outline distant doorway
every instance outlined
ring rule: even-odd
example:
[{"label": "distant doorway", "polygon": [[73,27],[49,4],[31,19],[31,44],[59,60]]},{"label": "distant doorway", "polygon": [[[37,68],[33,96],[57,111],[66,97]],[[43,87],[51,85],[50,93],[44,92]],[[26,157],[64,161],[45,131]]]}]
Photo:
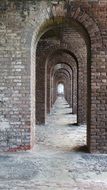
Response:
[{"label": "distant doorway", "polygon": [[63,83],[59,83],[57,87],[57,92],[58,96],[64,96],[64,84]]}]

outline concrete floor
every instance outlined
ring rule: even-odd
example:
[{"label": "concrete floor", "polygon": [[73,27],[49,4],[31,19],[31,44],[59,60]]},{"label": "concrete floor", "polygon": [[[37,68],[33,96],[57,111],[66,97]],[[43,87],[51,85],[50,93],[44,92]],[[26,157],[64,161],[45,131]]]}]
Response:
[{"label": "concrete floor", "polygon": [[47,124],[44,126],[37,126],[36,131],[36,144],[33,150],[25,152],[15,153],[5,153],[0,155],[0,190],[62,190],[107,190],[107,155],[102,155],[90,154],[86,153],[86,147],[85,149],[86,141],[86,126],[77,126],[73,124],[76,122],[76,116],[71,114],[71,110],[64,99],[58,98],[51,113],[47,119]]}]

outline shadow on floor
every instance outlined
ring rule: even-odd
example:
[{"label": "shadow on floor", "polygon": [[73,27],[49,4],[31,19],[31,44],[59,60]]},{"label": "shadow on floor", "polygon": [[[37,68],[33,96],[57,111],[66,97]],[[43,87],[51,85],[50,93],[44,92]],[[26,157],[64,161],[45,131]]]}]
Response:
[{"label": "shadow on floor", "polygon": [[73,113],[71,112],[67,113],[64,113],[64,115],[69,115]]},{"label": "shadow on floor", "polygon": [[89,153],[87,145],[83,145],[85,146],[78,146],[73,148],[72,150],[76,152],[78,152]]},{"label": "shadow on floor", "polygon": [[68,105],[68,103],[64,103],[63,105]]},{"label": "shadow on floor", "polygon": [[79,127],[77,123],[71,123],[66,125],[69,127],[73,127],[74,126]]},{"label": "shadow on floor", "polygon": [[61,109],[71,108],[69,105],[64,107]]},{"label": "shadow on floor", "polygon": [[89,153],[87,146],[88,145],[82,145],[84,146],[79,145],[78,146],[72,147],[63,147],[62,150],[63,150],[70,153],[72,152],[81,153]]}]

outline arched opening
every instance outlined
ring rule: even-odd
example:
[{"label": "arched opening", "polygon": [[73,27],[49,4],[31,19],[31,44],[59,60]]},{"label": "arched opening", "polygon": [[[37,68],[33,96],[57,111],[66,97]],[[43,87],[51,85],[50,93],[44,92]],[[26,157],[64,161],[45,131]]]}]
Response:
[{"label": "arched opening", "polygon": [[[84,135],[83,144],[86,143],[86,136],[87,114],[87,93],[88,87],[87,83],[88,79],[87,68],[87,55],[88,57],[87,49],[87,45],[85,40],[78,30],[73,26],[69,23],[65,24],[63,20],[62,23],[54,23],[54,26],[49,29],[45,32],[43,34],[38,41],[36,54],[37,58],[36,73],[36,123],[39,125],[47,123],[47,117],[48,117],[47,113],[51,113],[52,108],[58,108],[59,111],[63,108],[64,112],[63,115],[68,116],[68,120],[66,120],[66,127],[75,125],[75,129],[80,125],[82,129],[84,126]],[[64,102],[59,98],[57,102],[58,95],[58,91],[57,87],[60,82],[63,82],[64,86],[64,95],[65,99]],[[81,133],[79,138],[82,139]],[[60,97],[62,94],[60,92]]]},{"label": "arched opening", "polygon": [[[92,100],[91,96],[93,95],[92,92],[94,93],[92,85],[93,80],[91,80],[91,68],[92,70],[91,63],[91,54],[95,55],[101,48],[98,43],[97,43],[95,48],[95,45],[96,41],[98,42],[98,40],[102,44],[99,30],[97,26],[91,18],[85,14],[79,9],[74,9],[72,14],[70,13],[70,9],[67,9],[63,16],[57,16],[57,9],[55,9],[53,13],[53,18],[49,18],[49,20],[47,19],[45,23],[41,26],[38,37],[37,42],[38,42],[36,54],[37,59],[36,66],[36,92],[39,92],[40,96],[40,97],[36,95],[36,104],[37,106],[38,100],[37,96],[38,97],[42,99],[41,100],[39,100],[39,107],[43,112],[43,114],[40,114],[41,112],[36,106],[36,112],[43,116],[42,121],[44,124],[46,118],[47,108],[46,103],[47,105],[47,89],[46,91],[47,84],[46,76],[48,75],[47,70],[47,66],[46,66],[48,58],[46,52],[42,50],[42,61],[40,60],[38,61],[39,54],[38,51],[39,44],[41,47],[39,50],[41,49],[44,50],[40,43],[43,42],[42,45],[47,43],[48,47],[47,49],[48,53],[48,55],[59,48],[61,49],[65,49],[67,52],[71,50],[70,54],[71,54],[76,61],[77,63],[85,63],[85,65],[81,64],[81,66],[78,65],[77,76],[78,88],[77,101],[78,111],[77,109],[77,114],[79,117],[78,122],[81,122],[81,118],[83,121],[85,115],[85,121],[87,124],[87,142],[88,148],[90,151],[94,151],[95,147],[93,143],[93,132],[92,134],[93,129],[91,128],[92,124],[95,120],[92,115],[92,108],[94,104],[92,104]],[[77,49],[73,48],[75,50],[73,53],[72,50],[71,45],[75,46],[73,45],[76,43],[70,43],[70,44],[65,41],[61,41],[62,37],[61,33],[56,32],[58,35],[57,37],[55,33],[55,38],[57,38],[52,41],[57,41],[57,48],[55,44],[51,46],[49,39],[47,40],[46,39],[47,34],[46,33],[50,31],[51,31],[54,27],[57,32],[57,28],[63,29],[65,25],[69,28],[73,29],[75,32],[79,34],[84,42],[85,46],[85,50],[84,52],[84,48],[80,48],[83,46],[78,46],[79,50],[83,50],[80,54],[76,54],[76,50]],[[41,69],[42,81],[37,79],[38,77],[38,62]],[[41,89],[38,90],[38,84],[42,83],[43,80],[45,82],[44,83],[42,87],[44,90],[43,94]],[[84,113],[84,109],[83,105],[87,106],[86,107],[86,111]],[[51,32],[52,36],[50,34],[49,38],[52,37],[53,40],[53,32]],[[81,111],[82,117],[78,115]],[[78,42],[77,34],[75,38]],[[96,33],[98,34],[97,39],[97,41],[96,38]],[[43,62],[46,63],[43,68]],[[84,93],[84,87],[86,87],[85,90],[85,96]],[[53,79],[52,77],[50,83],[54,80]],[[67,34],[71,34],[70,30]],[[51,90],[53,90],[53,86],[51,86]],[[60,41],[58,38],[58,36],[60,36]],[[41,102],[43,103],[43,106],[41,106]],[[75,14],[77,10],[78,14]],[[93,26],[93,31],[91,26],[89,25]],[[83,44],[81,43],[77,43],[81,45]],[[84,55],[85,57],[85,61],[83,61],[84,59]],[[81,72],[83,68],[84,72]],[[50,77],[50,73],[49,75],[47,78]],[[95,30],[97,32],[94,32],[94,28]],[[82,18],[84,15],[84,19]],[[37,115],[36,115],[36,119],[37,119]],[[42,100],[43,97],[43,101],[40,101]],[[84,82],[79,82],[82,81]]]},{"label": "arched opening", "polygon": [[[2,76],[4,77],[1,90],[1,93],[7,98],[1,97],[1,105],[2,109],[1,114],[1,126],[7,122],[6,126],[10,126],[9,135],[7,130],[6,137],[3,141],[6,142],[6,147],[3,147],[4,150],[8,146],[8,150],[21,149],[29,149],[33,146],[35,137],[35,118],[37,124],[44,124],[47,119],[47,117],[51,110],[56,98],[56,87],[59,81],[63,81],[65,88],[65,96],[68,103],[73,108],[73,114],[77,114],[77,122],[79,125],[83,124],[87,124],[87,141],[88,149],[92,152],[96,151],[101,152],[107,152],[107,143],[106,138],[107,134],[106,125],[107,112],[106,105],[106,59],[106,44],[103,40],[105,37],[104,29],[102,24],[100,24],[100,18],[97,19],[98,14],[93,12],[93,11],[97,4],[97,1],[95,5],[88,2],[68,1],[60,1],[56,2],[50,1],[51,6],[47,4],[47,1],[41,1],[38,11],[40,13],[36,15],[36,5],[34,9],[30,8],[27,15],[27,13],[24,9],[25,16],[25,22],[21,25],[16,22],[17,18],[13,20],[15,23],[11,26],[11,19],[5,23],[5,18],[1,21],[1,27],[6,38],[1,44],[4,52],[2,57],[9,67],[5,66],[9,71],[5,71],[5,67],[2,63],[3,68],[7,76]],[[18,141],[14,139],[15,143],[15,148],[13,147],[11,142],[13,129],[14,127],[15,137],[19,134]],[[5,4],[11,6],[7,10],[9,11],[9,15],[13,18],[10,10],[15,11],[16,7],[12,2]],[[6,51],[10,51],[9,56],[4,56],[8,41],[14,50],[9,47]],[[54,66],[61,63],[61,68],[55,70]],[[13,40],[15,47],[11,45],[12,31],[14,38]],[[16,18],[18,14],[18,19],[20,20],[18,13],[13,12]],[[102,7],[102,3],[98,3],[98,8]],[[5,86],[6,81],[10,86]],[[63,68],[62,63],[66,64]],[[1,74],[5,74],[4,73],[1,69]],[[31,0],[29,6],[33,3]],[[6,89],[9,89],[9,94]],[[10,138],[10,142],[8,143],[9,138]],[[14,30],[12,27],[14,24]],[[9,32],[9,36],[6,32]]]},{"label": "arched opening", "polygon": [[[69,80],[69,85],[68,90],[70,92],[66,94],[68,94],[68,98],[66,98],[69,104],[72,108],[72,112],[75,114],[77,114],[77,90],[78,92],[77,85],[77,63],[73,57],[72,56],[74,55],[70,54],[70,51],[66,51],[65,49],[58,49],[58,50],[52,53],[50,58],[49,59],[47,63],[47,69],[49,73],[50,69],[50,65],[52,65],[51,74],[53,77],[53,72],[58,70],[60,71],[67,72],[65,73],[69,76],[70,82]],[[48,91],[47,94],[49,98],[51,91]],[[49,82],[50,78],[48,78],[47,83],[48,87],[49,85],[48,80]],[[49,102],[48,100],[47,103]]]},{"label": "arched opening", "polygon": [[64,84],[63,83],[59,83],[57,86],[57,92],[58,96],[63,96],[64,98]]}]

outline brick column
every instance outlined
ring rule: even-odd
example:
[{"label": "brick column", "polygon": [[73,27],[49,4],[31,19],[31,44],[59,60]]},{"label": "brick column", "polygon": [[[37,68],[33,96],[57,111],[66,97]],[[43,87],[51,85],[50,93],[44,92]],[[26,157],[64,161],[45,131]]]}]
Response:
[{"label": "brick column", "polygon": [[37,63],[36,72],[36,123],[39,124],[43,124],[45,123],[46,115],[46,111],[47,113],[46,108],[46,79],[45,74],[46,76],[45,69],[45,63],[39,63],[41,62]]}]

